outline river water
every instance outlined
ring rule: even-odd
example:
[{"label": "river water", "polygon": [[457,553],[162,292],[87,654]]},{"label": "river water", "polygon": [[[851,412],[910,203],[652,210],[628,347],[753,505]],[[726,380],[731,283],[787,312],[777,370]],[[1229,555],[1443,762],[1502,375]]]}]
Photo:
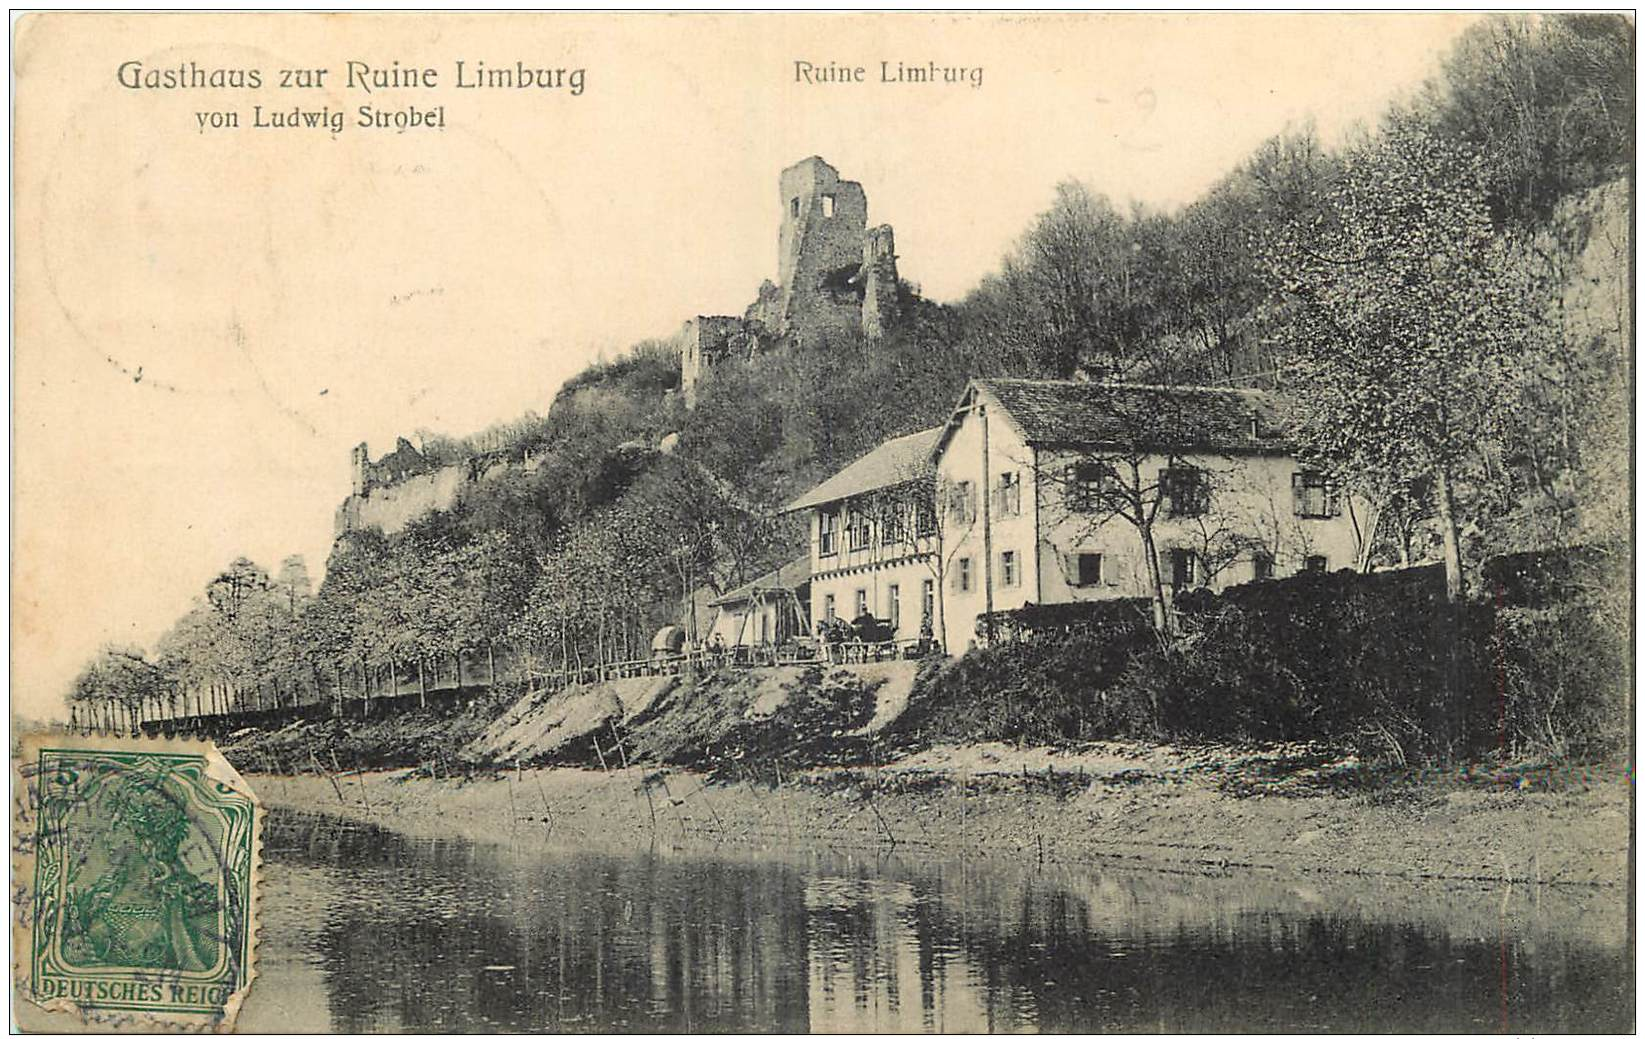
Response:
[{"label": "river water", "polygon": [[274,812],[265,834],[258,977],[240,1020],[241,1031],[1226,1031],[1625,1031],[1633,1025],[1633,978],[1623,895],[1575,900],[1552,891],[1284,880],[1250,874],[1218,877],[1003,861],[756,852],[622,852],[408,837],[326,817]]}]

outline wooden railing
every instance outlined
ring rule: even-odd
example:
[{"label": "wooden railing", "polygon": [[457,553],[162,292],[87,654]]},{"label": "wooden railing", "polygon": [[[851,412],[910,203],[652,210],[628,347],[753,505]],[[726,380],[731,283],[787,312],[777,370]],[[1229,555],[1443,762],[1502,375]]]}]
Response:
[{"label": "wooden railing", "polygon": [[[930,640],[917,638],[876,642],[857,641],[823,642],[809,639],[777,645],[730,646],[717,650],[710,646],[642,658],[547,671],[525,670],[530,689],[563,688],[619,679],[740,668],[856,664],[921,657],[936,650]],[[319,721],[333,717],[369,719],[397,714],[411,709],[460,703],[488,691],[487,684],[365,696],[327,697],[274,707],[242,705],[230,710],[139,720],[137,729],[148,734],[200,733],[221,735],[242,728],[270,728],[301,721]],[[108,728],[99,721],[87,719],[74,727],[88,731],[126,732],[128,723]]]},{"label": "wooden railing", "polygon": [[[431,707],[444,709],[464,703],[487,693],[491,687],[486,684],[378,695],[368,699],[356,697],[310,701],[276,708],[238,708],[225,713],[190,714],[141,721],[139,728],[142,733],[164,735],[191,733],[222,735],[243,728],[275,728],[298,721],[317,722],[332,718],[368,720]],[[124,732],[124,726],[110,730],[94,727],[86,731]]]},{"label": "wooden railing", "polygon": [[841,642],[815,642],[810,640],[796,643],[727,646],[722,649],[705,647],[629,660],[546,671],[527,671],[532,689],[587,685],[609,680],[736,668],[866,663],[920,657],[936,651],[930,639],[913,638],[880,642],[849,640]]},{"label": "wooden railing", "polygon": [[825,644],[824,648],[829,663],[865,663],[892,660],[921,658],[937,651],[933,640],[921,638],[905,639],[895,639],[882,642],[868,642],[856,640]]}]

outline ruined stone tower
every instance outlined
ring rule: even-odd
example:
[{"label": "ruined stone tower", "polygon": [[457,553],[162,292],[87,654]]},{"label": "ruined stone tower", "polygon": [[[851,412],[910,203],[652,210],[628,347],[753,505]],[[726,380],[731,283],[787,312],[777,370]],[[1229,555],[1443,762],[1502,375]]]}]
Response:
[{"label": "ruined stone tower", "polygon": [[807,344],[827,338],[829,333],[859,329],[873,338],[883,332],[883,315],[877,313],[870,321],[865,306],[870,270],[888,266],[894,296],[895,256],[887,247],[882,258],[877,245],[882,235],[886,247],[891,241],[889,227],[867,231],[867,198],[861,183],[841,179],[836,168],[814,155],[782,171],[779,183],[782,212],[779,240],[780,333]]},{"label": "ruined stone tower", "polygon": [[694,404],[698,382],[714,363],[733,354],[750,354],[785,342],[813,346],[842,341],[858,333],[872,341],[883,336],[896,316],[898,276],[893,232],[889,224],[868,228],[866,193],[860,183],[841,179],[836,168],[814,155],[783,170],[779,179],[780,214],[777,283],[763,283],[756,299],[741,318],[698,316],[686,322],[679,335],[682,369],[682,390],[688,406]]},{"label": "ruined stone tower", "polygon": [[370,465],[369,450],[367,442],[361,442],[351,450],[351,495],[359,497],[363,497],[367,493]]},{"label": "ruined stone tower", "polygon": [[860,277],[864,286],[864,294],[861,310],[862,331],[871,340],[881,338],[895,318],[898,294],[898,277],[893,229],[888,223],[867,230],[862,241],[862,256]]}]

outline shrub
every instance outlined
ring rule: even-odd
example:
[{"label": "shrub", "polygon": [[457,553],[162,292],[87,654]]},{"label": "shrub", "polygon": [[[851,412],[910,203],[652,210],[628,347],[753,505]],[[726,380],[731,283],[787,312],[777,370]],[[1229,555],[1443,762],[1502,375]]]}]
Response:
[{"label": "shrub", "polygon": [[1488,592],[1499,606],[1542,606],[1566,599],[1582,588],[1618,579],[1626,580],[1626,575],[1618,572],[1617,557],[1625,551],[1622,545],[1569,546],[1568,547],[1508,554],[1495,557],[1483,564],[1483,576]]},{"label": "shrub", "polygon": [[1325,739],[1380,749],[1401,760],[1446,758],[1480,745],[1486,727],[1480,711],[1491,683],[1486,647],[1490,629],[1490,609],[1474,604],[1452,604],[1444,598],[1442,575],[1425,573],[1367,577],[1343,571],[1240,586],[1220,596],[1188,595],[1181,604],[1183,635],[1139,676],[1160,684],[1163,726],[1171,734],[1200,738]]},{"label": "shrub", "polygon": [[1493,646],[1497,666],[1498,738],[1503,749],[1516,753],[1542,753],[1595,760],[1625,750],[1628,741],[1631,673],[1627,644],[1615,637],[1595,602],[1579,600],[1538,607],[1513,607],[1497,610]]},{"label": "shrub", "polygon": [[[698,745],[678,745],[664,755],[670,760],[692,764],[707,763],[710,767],[735,772],[744,762],[777,760],[793,766],[859,759],[866,751],[865,740],[846,735],[869,722],[878,703],[875,687],[849,671],[805,669],[788,681],[786,701],[770,717],[720,717]],[[755,680],[747,672],[733,672],[707,678],[705,682],[736,685],[745,697],[748,683]]]},{"label": "shrub", "polygon": [[896,727],[897,733],[925,741],[1020,740],[1036,743],[1056,743],[1115,735],[1146,735],[1154,729],[1150,698],[1114,689],[1136,653],[1148,651],[1155,639],[1146,627],[1118,626],[1026,642],[1009,642],[967,654],[941,669],[921,673],[909,705]]},{"label": "shrub", "polygon": [[1445,762],[1469,755],[1528,751],[1590,758],[1616,752],[1626,742],[1630,683],[1624,629],[1593,596],[1553,595],[1554,605],[1495,609],[1491,603],[1447,601],[1440,567],[1378,574],[1310,574],[1178,597],[1179,634],[1168,643],[1157,638],[1134,603],[1101,611],[1046,607],[995,615],[1012,637],[923,674],[899,728],[905,735],[934,741],[1017,740],[1049,744],[1114,736],[1212,740],[1321,740],[1404,762]]},{"label": "shrub", "polygon": [[991,619],[995,639],[1018,640],[1061,636],[1079,631],[1093,631],[1144,626],[1151,623],[1152,601],[1145,597],[1044,604],[1030,603],[1020,608],[979,615],[975,623],[975,633],[979,640],[984,639]]}]

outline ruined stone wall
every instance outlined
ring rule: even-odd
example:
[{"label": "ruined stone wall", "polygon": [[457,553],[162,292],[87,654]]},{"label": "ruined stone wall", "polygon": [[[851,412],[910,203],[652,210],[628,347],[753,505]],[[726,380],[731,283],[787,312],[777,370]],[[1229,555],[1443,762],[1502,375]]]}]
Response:
[{"label": "ruined stone wall", "polygon": [[411,523],[431,512],[453,508],[465,484],[493,480],[517,468],[531,473],[541,467],[542,457],[527,453],[522,460],[495,454],[478,456],[440,467],[416,454],[419,467],[411,471],[402,464],[415,449],[402,437],[390,463],[370,462],[366,444],[358,445],[351,454],[354,490],[339,506],[334,516],[334,536],[362,529],[376,529],[386,534],[397,534]]},{"label": "ruined stone wall", "polygon": [[760,349],[761,328],[744,318],[700,315],[686,321],[677,337],[681,360],[681,389],[687,407],[694,407],[701,382],[711,367],[730,356],[750,357]]},{"label": "ruined stone wall", "polygon": [[337,536],[352,530],[375,528],[386,534],[398,533],[413,521],[434,511],[451,508],[461,489],[470,480],[470,467],[466,462],[407,478],[395,484],[374,487],[365,495],[350,495],[338,509],[335,527]]},{"label": "ruined stone wall", "polygon": [[351,493],[357,496],[368,494],[373,488],[397,483],[410,477],[432,471],[436,466],[404,437],[398,437],[395,449],[374,462],[370,459],[368,443],[362,442],[351,451]]},{"label": "ruined stone wall", "polygon": [[351,450],[351,494],[355,496],[363,496],[368,489],[371,467],[368,444],[363,441]]},{"label": "ruined stone wall", "polygon": [[758,328],[764,333],[774,335],[781,327],[782,315],[783,289],[768,279],[761,282],[755,301],[745,310],[744,318],[749,324]]},{"label": "ruined stone wall", "polygon": [[841,180],[836,169],[819,157],[813,156],[783,170],[779,180],[782,209],[779,242],[779,285],[789,291],[798,284],[804,272],[856,266],[861,263],[861,242],[867,219],[867,199],[861,183]]}]

